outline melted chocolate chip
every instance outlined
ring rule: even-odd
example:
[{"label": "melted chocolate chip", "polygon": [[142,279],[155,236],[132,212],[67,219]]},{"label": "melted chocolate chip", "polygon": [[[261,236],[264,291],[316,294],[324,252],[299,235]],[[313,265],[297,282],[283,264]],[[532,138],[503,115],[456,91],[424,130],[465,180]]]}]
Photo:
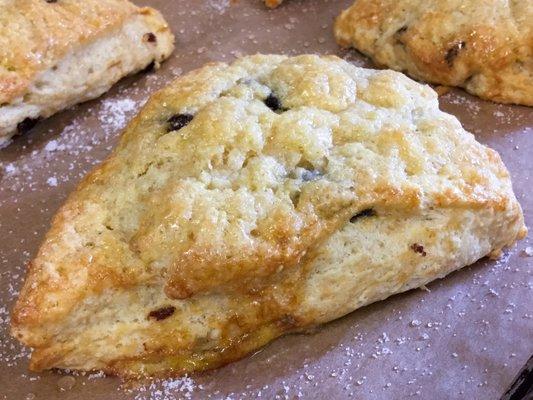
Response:
[{"label": "melted chocolate chip", "polygon": [[427,254],[426,251],[425,251],[423,246],[417,243],[413,243],[410,247],[413,251],[423,256],[424,258]]},{"label": "melted chocolate chip", "polygon": [[29,131],[36,125],[40,118],[25,118],[24,120],[17,124],[17,131],[19,134],[23,134]]},{"label": "melted chocolate chip", "polygon": [[465,48],[466,46],[466,42],[462,41],[456,43],[446,51],[445,60],[449,67],[453,66],[454,61],[459,53],[459,51]]},{"label": "melted chocolate chip", "polygon": [[371,208],[363,210],[362,211],[355,215],[350,218],[350,222],[353,223],[357,221],[359,219],[364,217],[368,217],[375,216],[377,215],[375,211]]},{"label": "melted chocolate chip", "polygon": [[150,318],[154,319],[158,321],[163,320],[169,317],[174,314],[175,310],[175,306],[167,306],[151,311],[148,315],[149,320]]},{"label": "melted chocolate chip", "polygon": [[281,110],[282,106],[280,100],[272,93],[270,93],[268,97],[264,100],[265,105],[274,111],[277,111]]},{"label": "melted chocolate chip", "polygon": [[56,0],[44,0],[48,3],[55,3],[58,1]]},{"label": "melted chocolate chip", "polygon": [[167,120],[168,125],[167,128],[167,132],[178,130],[182,128],[188,124],[194,117],[193,115],[189,114],[175,114]]},{"label": "melted chocolate chip", "polygon": [[155,43],[157,42],[157,38],[155,34],[151,32],[150,32],[143,34],[143,40],[150,43]]}]

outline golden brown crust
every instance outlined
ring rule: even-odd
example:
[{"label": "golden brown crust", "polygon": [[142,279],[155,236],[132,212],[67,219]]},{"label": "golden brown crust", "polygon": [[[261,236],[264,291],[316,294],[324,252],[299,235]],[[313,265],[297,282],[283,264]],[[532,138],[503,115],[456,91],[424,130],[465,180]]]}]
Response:
[{"label": "golden brown crust", "polygon": [[179,373],[211,367],[240,356],[279,335],[330,320],[371,301],[423,284],[514,242],[523,228],[522,212],[512,192],[509,176],[497,153],[476,142],[454,117],[439,111],[436,93],[396,72],[360,69],[336,57],[257,55],[240,59],[231,65],[213,64],[185,75],[154,95],[128,127],[111,157],[86,177],[59,211],[30,269],[12,318],[13,332],[21,341],[36,348],[32,357],[32,367],[102,368],[125,375]]},{"label": "golden brown crust", "polygon": [[406,72],[415,78],[444,85],[459,86],[480,97],[499,102],[533,105],[533,32],[531,22],[533,18],[533,3],[529,1],[438,0],[421,2],[414,0],[358,0],[337,18],[334,29],[337,40],[342,46],[352,46],[370,57],[378,64]]}]

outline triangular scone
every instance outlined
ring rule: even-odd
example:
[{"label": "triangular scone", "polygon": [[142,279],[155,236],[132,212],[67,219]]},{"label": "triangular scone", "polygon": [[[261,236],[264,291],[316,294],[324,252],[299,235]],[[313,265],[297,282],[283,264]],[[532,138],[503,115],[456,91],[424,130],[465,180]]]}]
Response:
[{"label": "triangular scone", "polygon": [[512,103],[533,106],[533,0],[508,1],[492,0],[425,0],[356,0],[353,5],[341,13],[335,23],[334,31],[338,43],[344,46],[352,46],[370,57],[378,64],[407,73],[416,78],[429,82],[452,86],[458,86],[479,97],[503,103]]},{"label": "triangular scone", "polygon": [[12,136],[30,129],[39,118],[47,117],[60,110],[81,102],[97,97],[109,89],[111,85],[124,76],[143,69],[152,64],[156,65],[169,56],[173,49],[174,38],[162,16],[153,8],[140,8],[125,0],[0,0],[0,146],[7,143]]},{"label": "triangular scone", "polygon": [[521,209],[514,196],[509,175],[496,152],[481,145],[452,116],[439,111],[436,92],[396,72],[361,69],[335,57],[259,55],[241,58],[230,65],[215,63],[185,75],[154,95],[126,130],[115,152],[83,181],[56,216],[45,241],[32,263],[13,316],[13,335],[34,349],[30,366],[36,370],[55,367],[86,370],[100,369],[121,375],[166,375],[210,368],[240,357],[278,336],[337,318],[363,305],[424,284],[490,254],[495,255],[526,233]]}]

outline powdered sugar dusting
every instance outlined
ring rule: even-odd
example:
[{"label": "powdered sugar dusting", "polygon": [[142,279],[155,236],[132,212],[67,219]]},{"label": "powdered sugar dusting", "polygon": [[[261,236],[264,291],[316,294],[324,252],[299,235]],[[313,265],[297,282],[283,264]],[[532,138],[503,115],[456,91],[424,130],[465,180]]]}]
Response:
[{"label": "powdered sugar dusting", "polygon": [[134,395],[134,400],[163,400],[186,399],[191,399],[193,394],[197,390],[203,390],[202,385],[198,386],[193,379],[185,375],[184,377],[164,380],[155,380],[149,384],[129,391]]},{"label": "powdered sugar dusting", "polygon": [[207,4],[217,12],[221,14],[225,13],[230,5],[230,0],[209,0]]},{"label": "powdered sugar dusting", "polygon": [[127,99],[111,99],[103,101],[102,106],[102,111],[98,117],[104,129],[114,131],[124,128],[129,116],[135,112],[138,108],[138,103],[137,103],[131,99],[125,98]]}]

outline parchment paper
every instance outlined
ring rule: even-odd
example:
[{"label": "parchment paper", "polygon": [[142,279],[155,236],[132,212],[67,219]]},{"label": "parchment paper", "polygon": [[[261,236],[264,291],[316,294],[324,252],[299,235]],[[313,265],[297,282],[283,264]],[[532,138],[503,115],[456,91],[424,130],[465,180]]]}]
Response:
[{"label": "parchment paper", "polygon": [[[232,61],[236,55],[260,52],[292,54],[304,53],[337,54],[358,65],[372,66],[370,62],[356,52],[340,50],[332,38],[332,19],[352,1],[289,0],[277,10],[267,10],[260,0],[139,1],[139,4],[153,5],[163,12],[177,37],[176,53],[157,72],[140,74],[123,80],[104,96],[59,114],[39,124],[31,133],[17,138],[0,155],[0,398],[9,399],[203,399],[299,399],[498,399],[533,351],[533,306],[532,283],[533,244],[530,236],[507,252],[500,261],[481,261],[429,286],[430,291],[414,290],[359,310],[310,334],[288,336],[276,341],[258,353],[221,369],[193,376],[149,384],[123,385],[118,378],[105,378],[98,374],[70,377],[52,372],[37,374],[27,372],[29,349],[24,349],[8,335],[9,313],[21,285],[27,261],[34,255],[54,213],[84,174],[109,153],[123,127],[148,96],[175,76],[214,60]],[[511,172],[516,193],[523,207],[528,226],[533,221],[532,178],[533,162],[533,110],[527,107],[499,105],[477,99],[458,89],[441,96],[441,107],[456,116],[482,142],[499,151]]]}]

